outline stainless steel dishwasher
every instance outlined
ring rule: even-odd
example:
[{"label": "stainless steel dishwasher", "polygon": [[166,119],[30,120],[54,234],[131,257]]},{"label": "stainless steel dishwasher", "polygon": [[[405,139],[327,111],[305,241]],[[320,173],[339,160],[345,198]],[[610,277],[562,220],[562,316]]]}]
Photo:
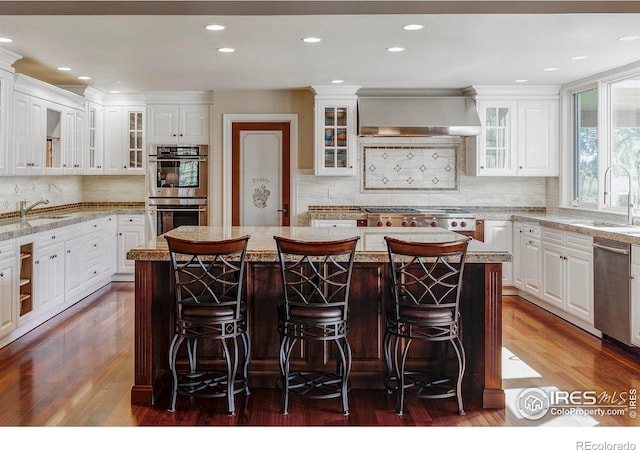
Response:
[{"label": "stainless steel dishwasher", "polygon": [[631,287],[630,258],[630,245],[625,243],[598,237],[594,237],[593,243],[594,253],[594,326],[606,336],[610,337],[626,345],[631,346]]}]

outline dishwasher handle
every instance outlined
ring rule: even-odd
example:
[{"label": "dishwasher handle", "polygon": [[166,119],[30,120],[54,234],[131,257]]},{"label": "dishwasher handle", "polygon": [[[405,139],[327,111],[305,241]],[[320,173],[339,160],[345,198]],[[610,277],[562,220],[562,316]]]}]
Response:
[{"label": "dishwasher handle", "polygon": [[596,243],[592,243],[592,247],[596,248],[611,252],[624,255],[628,255],[630,253],[628,249],[615,248]]}]

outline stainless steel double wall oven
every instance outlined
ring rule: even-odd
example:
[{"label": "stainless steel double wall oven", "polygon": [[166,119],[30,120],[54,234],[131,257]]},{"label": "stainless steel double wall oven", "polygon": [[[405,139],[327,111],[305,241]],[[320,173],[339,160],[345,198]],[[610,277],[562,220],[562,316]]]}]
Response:
[{"label": "stainless steel double wall oven", "polygon": [[155,229],[156,235],[160,235],[172,229],[182,225],[206,225],[208,214],[208,147],[203,145],[157,145],[151,148],[147,166],[147,206],[151,216],[151,224]]}]

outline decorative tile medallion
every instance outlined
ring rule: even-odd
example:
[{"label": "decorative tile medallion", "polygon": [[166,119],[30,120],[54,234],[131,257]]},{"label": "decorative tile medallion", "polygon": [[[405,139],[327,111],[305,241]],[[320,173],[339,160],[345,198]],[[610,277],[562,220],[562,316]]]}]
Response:
[{"label": "decorative tile medallion", "polygon": [[363,168],[363,191],[406,191],[458,190],[457,155],[457,144],[414,144],[390,145],[368,144],[362,146]]}]

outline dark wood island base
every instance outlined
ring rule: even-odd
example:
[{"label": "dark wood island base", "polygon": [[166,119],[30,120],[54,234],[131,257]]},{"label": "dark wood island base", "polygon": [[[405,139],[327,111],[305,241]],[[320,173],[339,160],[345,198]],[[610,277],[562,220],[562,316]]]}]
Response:
[{"label": "dark wood island base", "polygon": [[[467,360],[463,389],[467,398],[485,408],[505,408],[505,395],[502,386],[502,371],[501,356],[502,338],[501,293],[502,266],[499,252],[474,256],[470,245],[470,255],[465,270],[461,295],[462,333]],[[135,376],[131,394],[131,404],[154,405],[162,395],[168,395],[171,383],[168,365],[168,350],[173,331],[174,302],[171,292],[170,262],[164,258],[163,237],[142,248],[131,250],[128,259],[135,259]],[[351,290],[349,340],[354,354],[350,379],[352,388],[379,388],[383,394],[385,369],[382,348],[382,341],[385,325],[383,304],[388,294],[388,263],[384,262],[385,254],[378,251],[377,257],[369,258],[363,252],[354,265]],[[252,343],[249,367],[249,384],[254,387],[274,387],[279,373],[278,359],[279,339],[277,329],[276,306],[281,296],[280,274],[275,254],[248,250],[246,298],[248,309],[249,331]],[[291,360],[318,367],[326,363],[333,364],[333,347],[326,345],[301,348]],[[417,348],[414,360],[425,356],[430,350],[426,348]],[[238,234],[248,231],[246,227],[235,227]],[[475,262],[486,258],[489,262]],[[328,237],[318,236],[318,241]],[[331,236],[336,240],[343,236]]]}]

